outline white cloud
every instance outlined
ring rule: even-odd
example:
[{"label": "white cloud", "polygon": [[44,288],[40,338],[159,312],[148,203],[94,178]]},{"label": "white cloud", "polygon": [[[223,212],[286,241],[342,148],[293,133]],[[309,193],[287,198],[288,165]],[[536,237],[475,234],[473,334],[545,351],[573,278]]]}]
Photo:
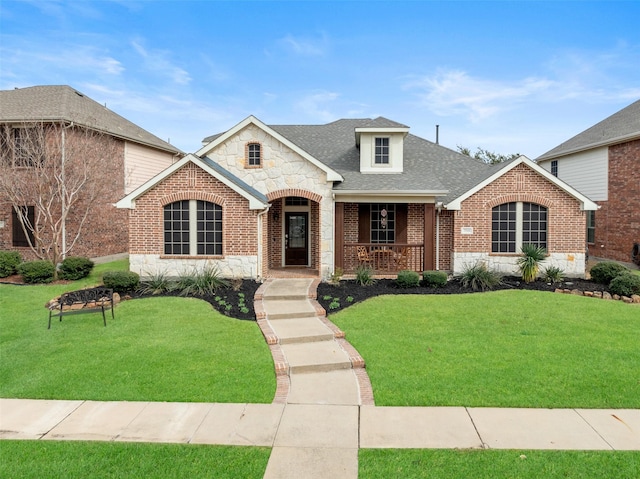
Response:
[{"label": "white cloud", "polygon": [[332,104],[340,95],[334,92],[319,91],[308,95],[296,102],[295,106],[296,110],[300,111],[304,114],[316,121],[330,122],[336,119],[336,115],[328,109],[328,105]]},{"label": "white cloud", "polygon": [[290,34],[289,34],[278,41],[287,49],[301,56],[320,56],[324,55],[327,47],[327,39],[324,34],[320,39],[297,38]]},{"label": "white cloud", "polygon": [[181,85],[188,85],[191,81],[191,77],[187,71],[173,64],[168,58],[169,52],[158,50],[147,50],[142,44],[142,40],[133,40],[131,43],[134,49],[144,61],[144,66],[154,73],[169,77],[175,83]]}]

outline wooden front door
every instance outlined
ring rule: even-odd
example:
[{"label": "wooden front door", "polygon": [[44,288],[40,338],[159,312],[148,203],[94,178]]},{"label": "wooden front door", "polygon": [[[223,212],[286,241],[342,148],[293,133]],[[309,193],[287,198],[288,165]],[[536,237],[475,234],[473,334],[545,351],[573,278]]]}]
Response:
[{"label": "wooden front door", "polygon": [[295,265],[304,266],[308,266],[308,233],[309,229],[307,212],[285,212],[285,266],[291,266]]}]

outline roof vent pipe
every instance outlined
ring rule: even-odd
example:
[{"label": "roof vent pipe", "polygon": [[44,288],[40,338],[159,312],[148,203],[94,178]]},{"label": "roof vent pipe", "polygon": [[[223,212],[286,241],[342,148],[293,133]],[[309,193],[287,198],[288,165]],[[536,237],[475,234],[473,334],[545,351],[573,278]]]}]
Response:
[{"label": "roof vent pipe", "polygon": [[438,144],[439,144],[439,125],[436,125],[436,138],[435,143]]}]

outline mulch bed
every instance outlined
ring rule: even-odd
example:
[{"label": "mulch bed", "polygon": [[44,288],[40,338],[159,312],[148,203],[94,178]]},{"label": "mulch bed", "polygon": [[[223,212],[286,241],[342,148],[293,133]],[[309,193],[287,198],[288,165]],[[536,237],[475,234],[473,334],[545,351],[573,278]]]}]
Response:
[{"label": "mulch bed", "polygon": [[[455,294],[480,293],[468,287],[464,287],[459,280],[454,278],[447,282],[446,286],[439,288],[434,288],[421,286],[414,288],[399,288],[393,279],[377,280],[374,284],[367,286],[361,286],[354,280],[343,280],[337,285],[329,283],[320,283],[317,292],[317,300],[329,314],[339,311],[351,305],[371,297],[388,294]],[[554,292],[557,288],[570,290],[577,289],[583,291],[606,291],[606,286],[589,280],[572,278],[562,282],[553,284],[537,280],[527,284],[517,277],[503,277],[503,283],[493,289],[493,291],[519,289]],[[350,297],[354,300],[347,303],[346,297]],[[338,302],[334,302],[333,298],[339,298]]]}]

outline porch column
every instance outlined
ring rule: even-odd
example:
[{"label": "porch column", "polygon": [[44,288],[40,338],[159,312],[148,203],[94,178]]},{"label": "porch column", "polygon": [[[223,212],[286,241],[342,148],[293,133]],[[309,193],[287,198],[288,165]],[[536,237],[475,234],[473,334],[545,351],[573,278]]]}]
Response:
[{"label": "porch column", "polygon": [[435,204],[424,204],[424,242],[423,271],[435,269]]},{"label": "porch column", "polygon": [[335,253],[334,264],[334,268],[343,268],[344,256],[344,203],[336,202],[335,207],[334,223],[335,229],[335,245],[334,249]]}]

